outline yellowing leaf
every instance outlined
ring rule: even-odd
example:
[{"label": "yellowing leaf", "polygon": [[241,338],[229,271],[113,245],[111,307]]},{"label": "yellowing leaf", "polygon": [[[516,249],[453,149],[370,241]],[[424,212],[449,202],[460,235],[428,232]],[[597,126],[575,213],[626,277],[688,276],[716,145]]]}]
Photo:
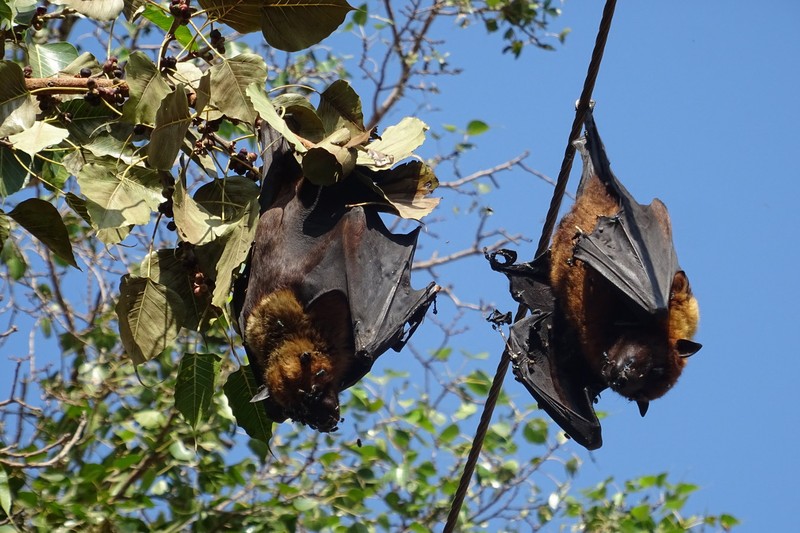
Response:
[{"label": "yellowing leaf", "polygon": [[33,156],[47,147],[58,144],[69,136],[69,131],[65,129],[57,127],[45,122],[37,121],[29,128],[13,135],[9,136],[9,140],[17,151],[19,150]]}]

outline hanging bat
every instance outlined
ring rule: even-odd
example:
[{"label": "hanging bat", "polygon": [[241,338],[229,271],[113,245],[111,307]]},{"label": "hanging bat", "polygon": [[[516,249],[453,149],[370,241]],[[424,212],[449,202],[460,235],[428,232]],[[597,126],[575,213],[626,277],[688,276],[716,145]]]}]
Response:
[{"label": "hanging bat", "polygon": [[649,206],[638,204],[611,171],[605,150],[590,111],[585,122],[586,136],[575,143],[584,164],[575,204],[556,228],[550,251],[529,264],[513,264],[515,258],[506,252],[502,261],[490,256],[492,267],[508,275],[515,298],[537,312],[511,329],[510,349],[516,354],[515,373],[555,421],[578,442],[591,450],[601,445],[600,426],[592,406],[598,394],[607,387],[636,402],[643,417],[651,400],[661,397],[677,382],[687,358],[702,347],[691,340],[697,329],[699,310],[685,273],[680,269],[672,240],[670,220],[665,205],[656,198]]},{"label": "hanging bat", "polygon": [[339,392],[353,385],[369,371],[375,360],[389,348],[399,351],[417,328],[439,289],[433,282],[421,291],[410,287],[410,271],[419,231],[399,236],[388,231],[375,207],[350,207],[361,192],[354,179],[322,188],[306,181],[288,145],[276,131],[264,126],[263,145],[269,147],[263,158],[266,171],[261,197],[262,212],[245,272],[237,281],[234,293],[234,306],[245,347],[259,390],[252,401],[263,401],[268,416],[279,423],[290,417],[322,432],[335,431],[339,420]]}]

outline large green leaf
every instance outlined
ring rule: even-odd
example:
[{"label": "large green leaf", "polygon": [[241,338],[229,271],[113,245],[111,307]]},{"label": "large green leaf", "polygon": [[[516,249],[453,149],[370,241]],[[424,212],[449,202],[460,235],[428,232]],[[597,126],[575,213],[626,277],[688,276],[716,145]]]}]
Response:
[{"label": "large green leaf", "polygon": [[411,156],[415,150],[425,141],[425,132],[428,128],[424,122],[414,117],[404,117],[399,124],[388,127],[381,133],[381,138],[367,145],[366,150],[358,153],[357,164],[376,170],[387,168],[398,162]]},{"label": "large green leaf", "polygon": [[179,84],[176,89],[163,99],[156,115],[155,127],[151,134],[150,141],[147,147],[149,165],[154,168],[168,170],[172,168],[191,121],[187,97],[183,85]]},{"label": "large green leaf", "polygon": [[[28,172],[24,165],[30,165],[30,159],[26,154],[16,153],[12,150],[4,146],[0,146],[0,197],[8,196],[20,190],[25,182]],[[18,158],[23,160],[24,166]]]},{"label": "large green leaf", "polygon": [[32,198],[19,203],[8,215],[46,246],[51,251],[70,265],[78,268],[73,253],[67,230],[62,218],[55,207],[48,202],[37,198]]},{"label": "large green leaf", "polygon": [[353,9],[345,0],[310,1],[306,0],[267,0],[262,3],[261,16],[261,29],[267,43],[278,49],[291,52],[298,51],[318,43],[327,37],[337,28],[341,25],[348,12]]},{"label": "large green leaf", "polygon": [[197,330],[200,326],[218,314],[216,310],[211,307],[211,294],[207,292],[195,294],[193,280],[195,272],[186,266],[179,250],[175,249],[162,249],[147,255],[142,262],[140,268],[140,274],[176,292],[182,301],[183,315],[179,325],[190,330]]},{"label": "large green leaf", "polygon": [[323,124],[324,130],[328,135],[344,127],[348,129],[355,138],[365,131],[361,101],[359,96],[352,88],[349,83],[343,80],[337,80],[321,93],[318,114]]},{"label": "large green leaf", "polygon": [[29,128],[13,135],[9,136],[9,140],[15,149],[33,156],[47,147],[61,143],[65,139],[69,136],[69,130],[57,127],[45,122],[37,121]]},{"label": "large green leaf", "polygon": [[216,354],[200,353],[185,353],[181,360],[177,376],[175,388],[175,405],[178,410],[192,427],[196,428],[202,417],[207,413],[212,401],[217,379],[222,365],[222,358]]},{"label": "large green leaf", "polygon": [[116,165],[116,161],[106,157],[104,163],[90,163],[83,166],[78,176],[78,182],[84,195],[92,202],[87,205],[88,210],[94,224],[100,229],[117,228],[133,224],[144,224],[148,222],[152,213],[164,199],[161,193],[162,187],[158,171],[137,166],[125,167]]},{"label": "large green leaf", "polygon": [[2,125],[10,115],[28,99],[29,94],[26,88],[23,72],[20,66],[15,63],[8,61],[0,61],[0,89],[0,125]]},{"label": "large green leaf", "polygon": [[291,129],[305,139],[314,143],[320,142],[325,136],[325,131],[324,126],[315,109],[309,100],[303,95],[291,93],[276,96],[272,101],[274,107],[280,111],[279,115],[283,117],[287,122],[291,124]]},{"label": "large green leaf", "polygon": [[238,219],[256,202],[259,192],[259,187],[250,179],[240,176],[230,176],[223,179],[216,179],[206,183],[198,188],[194,196],[195,201],[202,205],[207,211],[227,221],[233,221]]},{"label": "large green leaf", "polygon": [[[78,75],[83,68],[89,68],[93,74],[99,73],[102,67],[99,63],[94,55],[89,52],[83,52],[67,65],[60,70],[60,74],[65,75]],[[77,100],[82,101],[82,98]]]},{"label": "large green leaf", "polygon": [[172,344],[178,334],[182,311],[180,297],[172,290],[147,278],[135,278],[125,275],[122,279],[120,289],[120,297],[115,309],[119,320],[120,338],[124,348],[136,366],[158,355]]},{"label": "large green leaf", "polygon": [[11,492],[8,480],[8,476],[4,468],[0,465],[0,509],[2,509],[7,516],[11,516],[11,504],[12,506]]},{"label": "large green leaf", "polygon": [[261,403],[251,403],[251,399],[258,393],[258,387],[252,374],[250,366],[243,366],[229,375],[223,389],[238,425],[244,429],[250,437],[269,443],[272,435],[273,422],[267,415]]},{"label": "large green leaf", "polygon": [[123,120],[133,124],[145,124],[152,125],[155,121],[156,115],[162,101],[169,93],[171,89],[159,72],[156,65],[142,52],[136,51],[131,54],[125,67],[126,77],[129,87],[129,98],[123,108]]},{"label": "large green leaf", "polygon": [[355,167],[357,155],[356,149],[347,147],[352,137],[346,128],[341,128],[304,154],[302,164],[303,175],[312,183],[325,186],[330,185],[344,179]]},{"label": "large green leaf", "polygon": [[33,70],[33,77],[50,77],[56,75],[64,68],[78,58],[78,53],[76,49],[72,44],[65,42],[55,42],[53,43],[38,44],[32,43],[28,46],[28,60]]},{"label": "large green leaf", "polygon": [[254,83],[264,85],[267,73],[265,61],[259,55],[246,53],[224,61],[211,67],[211,102],[218,110],[229,118],[241,120],[248,124],[252,124],[255,119],[255,112],[252,104],[247,94],[247,87]]},{"label": "large green leaf", "polygon": [[332,33],[343,21],[347,13],[353,9],[345,0],[327,0],[323,1],[307,0],[199,0],[200,5],[207,10],[210,18],[223,22],[242,34],[261,30],[266,40],[271,46],[286,51],[297,51],[318,43]]},{"label": "large green leaf", "polygon": [[173,195],[173,204],[174,220],[182,240],[197,245],[206,244],[232,230],[233,224],[210,212],[190,196],[180,180],[177,180]]}]

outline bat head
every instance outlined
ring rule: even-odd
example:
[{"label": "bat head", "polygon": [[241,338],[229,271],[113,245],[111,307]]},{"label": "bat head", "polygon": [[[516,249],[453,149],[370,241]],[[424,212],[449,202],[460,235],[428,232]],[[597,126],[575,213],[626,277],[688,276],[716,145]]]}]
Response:
[{"label": "bat head", "polygon": [[665,394],[677,381],[685,364],[685,360],[671,344],[643,331],[633,331],[621,334],[606,355],[606,361],[602,370],[603,378],[612,389],[626,398],[640,402],[644,402],[658,398]]},{"label": "bat head", "polygon": [[338,395],[341,383],[330,357],[318,344],[307,338],[293,338],[286,341],[280,345],[271,358],[276,362],[268,367],[266,379],[271,398],[281,406],[288,417],[301,422],[323,432],[336,431],[340,416]]}]

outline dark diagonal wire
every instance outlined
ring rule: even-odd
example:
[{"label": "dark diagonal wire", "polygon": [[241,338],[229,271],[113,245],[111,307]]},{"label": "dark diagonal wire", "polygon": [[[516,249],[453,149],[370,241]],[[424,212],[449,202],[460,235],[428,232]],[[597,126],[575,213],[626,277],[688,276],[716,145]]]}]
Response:
[{"label": "dark diagonal wire", "polygon": [[[617,0],[607,0],[604,9],[582,92],[576,108],[576,112],[551,202],[536,252],[536,258],[547,250],[565,191],[575,154],[573,143],[579,136],[586,112],[589,108],[593,91],[603,55]],[[474,471],[510,361],[509,345],[506,345],[493,380],[464,469],[447,518],[443,533],[452,533],[457,525],[458,517]],[[521,320],[528,311],[527,307],[520,304],[513,322]]]}]

